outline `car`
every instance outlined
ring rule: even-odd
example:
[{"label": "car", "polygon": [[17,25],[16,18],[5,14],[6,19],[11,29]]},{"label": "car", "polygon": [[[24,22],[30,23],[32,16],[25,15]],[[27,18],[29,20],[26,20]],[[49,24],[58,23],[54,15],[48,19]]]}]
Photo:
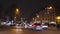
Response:
[{"label": "car", "polygon": [[11,22],[9,22],[5,24],[7,25],[5,26],[10,26],[11,24]]},{"label": "car", "polygon": [[28,28],[32,28],[32,24],[30,24],[29,23]]},{"label": "car", "polygon": [[57,28],[60,28],[60,24],[57,24]]},{"label": "car", "polygon": [[42,25],[39,23],[35,23],[34,22],[33,27],[32,29],[35,30],[43,30]]},{"label": "car", "polygon": [[42,25],[43,29],[48,29],[48,25],[44,24]]},{"label": "car", "polygon": [[0,22],[2,23],[0,24],[5,26],[6,24],[6,22]]},{"label": "car", "polygon": [[32,28],[32,24],[25,24],[25,28],[30,28],[31,29]]},{"label": "car", "polygon": [[51,27],[55,27],[56,26],[56,22],[52,21],[49,23],[50,28]]},{"label": "car", "polygon": [[26,23],[24,28],[28,28],[28,27]]}]

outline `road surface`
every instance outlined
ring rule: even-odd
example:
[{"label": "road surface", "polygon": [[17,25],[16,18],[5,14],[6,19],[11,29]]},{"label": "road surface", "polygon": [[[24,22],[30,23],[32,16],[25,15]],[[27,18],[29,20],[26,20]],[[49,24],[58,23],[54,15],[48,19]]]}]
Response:
[{"label": "road surface", "polygon": [[57,29],[53,30],[55,29],[51,29],[40,31],[36,31],[29,29],[21,29],[15,28],[17,29],[11,28],[2,28],[4,29],[0,29],[0,34],[60,34],[60,30]]}]

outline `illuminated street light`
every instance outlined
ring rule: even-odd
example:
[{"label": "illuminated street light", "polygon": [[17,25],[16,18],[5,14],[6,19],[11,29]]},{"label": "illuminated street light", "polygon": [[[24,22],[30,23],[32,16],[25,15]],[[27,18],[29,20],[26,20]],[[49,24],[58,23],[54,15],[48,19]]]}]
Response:
[{"label": "illuminated street light", "polygon": [[16,11],[16,14],[19,14],[19,9],[17,7]]},{"label": "illuminated street light", "polygon": [[53,7],[51,6],[47,8],[47,9],[51,10]]},{"label": "illuminated street light", "polygon": [[16,8],[15,11],[16,20],[19,20],[20,16],[20,12],[19,8]]},{"label": "illuminated street light", "polygon": [[60,16],[59,16],[57,17],[56,18],[58,23],[60,23]]},{"label": "illuminated street light", "polygon": [[17,7],[16,11],[18,12],[19,10]]},{"label": "illuminated street light", "polygon": [[35,16],[38,18],[39,18],[39,15]]},{"label": "illuminated street light", "polygon": [[58,16],[57,19],[60,19],[60,16]]}]

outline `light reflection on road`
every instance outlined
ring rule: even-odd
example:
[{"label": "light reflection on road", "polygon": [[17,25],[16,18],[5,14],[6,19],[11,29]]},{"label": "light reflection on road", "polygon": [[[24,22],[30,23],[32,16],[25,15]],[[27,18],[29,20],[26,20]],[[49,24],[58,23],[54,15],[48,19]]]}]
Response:
[{"label": "light reflection on road", "polygon": [[23,33],[23,29],[19,28],[15,29],[12,29],[12,32],[13,30],[16,34]]}]

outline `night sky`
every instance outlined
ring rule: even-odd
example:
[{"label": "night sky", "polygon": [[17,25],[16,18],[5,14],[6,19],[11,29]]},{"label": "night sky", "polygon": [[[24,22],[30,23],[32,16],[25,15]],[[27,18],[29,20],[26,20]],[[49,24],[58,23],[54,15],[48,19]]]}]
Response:
[{"label": "night sky", "polygon": [[[26,17],[26,18],[29,18],[34,15],[36,12],[38,12],[48,6],[48,5],[52,5],[57,8],[60,9],[60,0],[0,0],[0,7],[1,9],[0,9],[0,13],[2,13],[2,14],[11,15],[14,11],[13,12],[11,8],[16,8],[16,7],[19,7],[20,8],[20,10],[25,18]],[[14,6],[11,5],[14,5]],[[12,6],[12,7],[11,6]],[[14,6],[15,6],[15,7]],[[3,12],[3,13],[2,12]],[[34,13],[34,14],[33,13]]]}]

